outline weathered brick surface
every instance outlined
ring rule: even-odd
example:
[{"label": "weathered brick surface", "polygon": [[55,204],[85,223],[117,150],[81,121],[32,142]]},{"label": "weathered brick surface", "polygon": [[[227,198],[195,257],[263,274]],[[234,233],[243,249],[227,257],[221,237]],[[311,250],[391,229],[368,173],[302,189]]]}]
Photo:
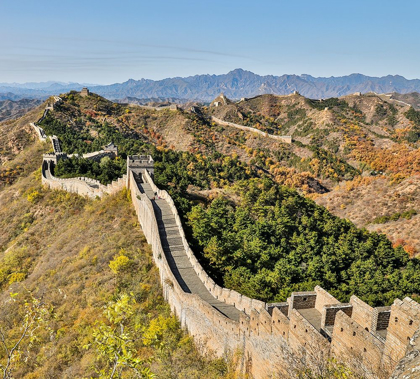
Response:
[{"label": "weathered brick surface", "polygon": [[273,313],[273,311],[275,308],[279,310],[285,315],[287,316],[288,315],[288,311],[289,305],[287,302],[283,302],[281,303],[268,303],[266,306],[267,311],[271,314]]},{"label": "weathered brick surface", "polygon": [[316,298],[315,307],[321,314],[324,306],[327,305],[340,304],[340,302],[334,297],[326,291],[319,286],[315,287]]},{"label": "weathered brick surface", "polygon": [[372,326],[376,324],[375,319],[375,312],[373,308],[355,296],[350,297],[350,303],[353,307],[352,315],[352,319],[357,322],[361,326],[369,331],[372,331]]},{"label": "weathered brick surface", "polygon": [[272,318],[272,328],[273,334],[276,334],[283,337],[283,338],[287,340],[289,335],[289,327],[290,321],[288,317],[282,312],[279,309],[275,308],[273,309]]},{"label": "weathered brick surface", "polygon": [[287,299],[288,304],[289,306],[288,311],[289,317],[291,314],[293,309],[308,309],[313,308],[315,307],[316,297],[316,293],[315,291],[311,291],[309,292],[294,292],[292,293],[290,298]]},{"label": "weathered brick surface", "polygon": [[369,377],[375,377],[375,373],[378,373],[381,367],[381,359],[384,346],[383,342],[367,331],[359,324],[341,311],[337,313],[333,331],[333,336],[331,346],[332,353],[352,366],[352,369],[362,375]]},{"label": "weathered brick surface", "polygon": [[396,299],[391,307],[391,310],[389,324],[387,331],[383,360],[382,361],[384,366],[393,367],[404,357],[410,344],[411,339],[419,328],[420,326],[420,305],[409,298],[405,298],[403,301]]},{"label": "weathered brick surface", "polygon": [[376,330],[384,330],[388,328],[389,324],[391,309],[391,307],[379,307],[381,308],[377,308],[377,313],[378,313],[376,326]]},{"label": "weathered brick surface", "polygon": [[408,349],[407,353],[403,359],[399,361],[394,371],[391,376],[391,379],[398,379],[396,378],[405,379],[418,379],[420,376],[420,330],[419,328],[411,339]]},{"label": "weathered brick surface", "polygon": [[325,305],[322,311],[322,313],[321,328],[325,328],[325,327],[334,325],[336,316],[336,314],[340,311],[344,312],[347,316],[351,317],[352,315],[352,308],[353,308],[351,304],[336,304],[332,305]]}]

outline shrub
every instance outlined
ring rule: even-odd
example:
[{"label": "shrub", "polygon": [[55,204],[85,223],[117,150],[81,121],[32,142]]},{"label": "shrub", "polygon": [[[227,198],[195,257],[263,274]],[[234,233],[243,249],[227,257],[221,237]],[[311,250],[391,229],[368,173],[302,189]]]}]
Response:
[{"label": "shrub", "polygon": [[413,209],[400,213],[395,213],[391,215],[386,216],[388,215],[378,217],[373,220],[372,223],[375,224],[382,224],[386,223],[390,221],[396,221],[402,218],[404,218],[408,220],[412,218],[413,216],[417,215],[417,211]]},{"label": "shrub", "polygon": [[27,200],[32,203],[35,203],[39,201],[42,197],[41,193],[37,190],[35,190],[31,192],[27,195]]},{"label": "shrub", "polygon": [[114,273],[118,274],[129,271],[129,270],[133,264],[133,261],[128,257],[124,255],[120,255],[115,257],[111,262],[110,260],[109,266]]},{"label": "shrub", "polygon": [[8,283],[11,284],[17,282],[21,282],[26,279],[26,275],[27,274],[23,273],[16,272],[11,274],[8,277]]},{"label": "shrub", "polygon": [[20,282],[26,278],[26,274],[22,273],[25,271],[28,271],[31,265],[31,259],[30,255],[28,251],[25,247],[21,247],[7,252],[5,254],[0,261],[0,286],[1,286],[7,283],[11,284],[15,282]]}]

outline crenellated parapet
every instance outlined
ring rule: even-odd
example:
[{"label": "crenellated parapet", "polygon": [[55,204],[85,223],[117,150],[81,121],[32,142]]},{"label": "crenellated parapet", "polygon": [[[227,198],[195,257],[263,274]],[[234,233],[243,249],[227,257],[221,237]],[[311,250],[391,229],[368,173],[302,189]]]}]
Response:
[{"label": "crenellated parapet", "polygon": [[46,135],[44,130],[35,123],[30,123],[30,124],[33,128],[37,134],[38,138],[41,142],[45,142],[47,139],[47,135]]},{"label": "crenellated parapet", "polygon": [[[51,141],[54,152],[43,154],[42,173],[42,183],[52,189],[59,189],[74,193],[91,198],[101,197],[107,194],[112,194],[117,192],[126,186],[127,178],[127,174],[107,185],[103,185],[97,180],[85,177],[65,178],[58,178],[53,175],[54,166],[61,160],[64,160],[79,155],[75,154],[67,154],[62,151],[60,142],[58,137],[54,135],[49,137]],[[105,156],[113,158],[118,155],[118,147],[112,142],[102,148],[103,150],[96,152],[84,154],[83,158],[100,161]],[[38,122],[40,122],[45,118],[49,111],[62,102],[61,97],[55,96],[52,104],[48,103],[46,107],[43,115]],[[47,137],[43,129],[34,123],[30,124],[36,130],[40,140],[45,142]]]},{"label": "crenellated parapet", "polygon": [[[109,195],[118,192],[126,186],[127,175],[123,175],[123,177],[118,179],[107,185],[103,185],[97,180],[85,177],[65,178],[58,178],[53,175],[52,172],[55,163],[53,159],[49,159],[48,154],[45,153],[42,168],[42,183],[52,189],[59,189],[91,198],[102,197],[107,194]],[[55,157],[55,155],[50,154],[51,155]]]}]

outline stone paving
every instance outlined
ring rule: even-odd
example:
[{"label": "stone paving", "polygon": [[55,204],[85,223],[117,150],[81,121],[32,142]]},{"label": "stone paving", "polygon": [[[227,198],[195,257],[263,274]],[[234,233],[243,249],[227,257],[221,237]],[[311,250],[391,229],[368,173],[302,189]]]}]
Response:
[{"label": "stone paving", "polygon": [[141,192],[146,194],[152,202],[158,224],[161,241],[164,252],[169,265],[174,275],[177,279],[181,287],[185,292],[196,294],[224,315],[232,320],[239,321],[239,317],[240,311],[233,306],[217,300],[206,288],[196,273],[189,259],[183,246],[181,236],[173,214],[166,200],[156,198],[150,184],[144,183],[141,179],[139,173],[135,173],[134,176],[137,184]]}]

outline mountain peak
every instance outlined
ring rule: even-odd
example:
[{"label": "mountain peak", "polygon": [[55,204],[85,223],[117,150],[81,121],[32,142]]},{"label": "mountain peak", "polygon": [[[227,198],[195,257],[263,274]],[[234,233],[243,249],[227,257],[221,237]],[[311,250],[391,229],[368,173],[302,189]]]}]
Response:
[{"label": "mountain peak", "polygon": [[231,71],[226,74],[228,76],[241,76],[245,75],[260,76],[250,71],[242,69],[243,68],[238,68]]}]

